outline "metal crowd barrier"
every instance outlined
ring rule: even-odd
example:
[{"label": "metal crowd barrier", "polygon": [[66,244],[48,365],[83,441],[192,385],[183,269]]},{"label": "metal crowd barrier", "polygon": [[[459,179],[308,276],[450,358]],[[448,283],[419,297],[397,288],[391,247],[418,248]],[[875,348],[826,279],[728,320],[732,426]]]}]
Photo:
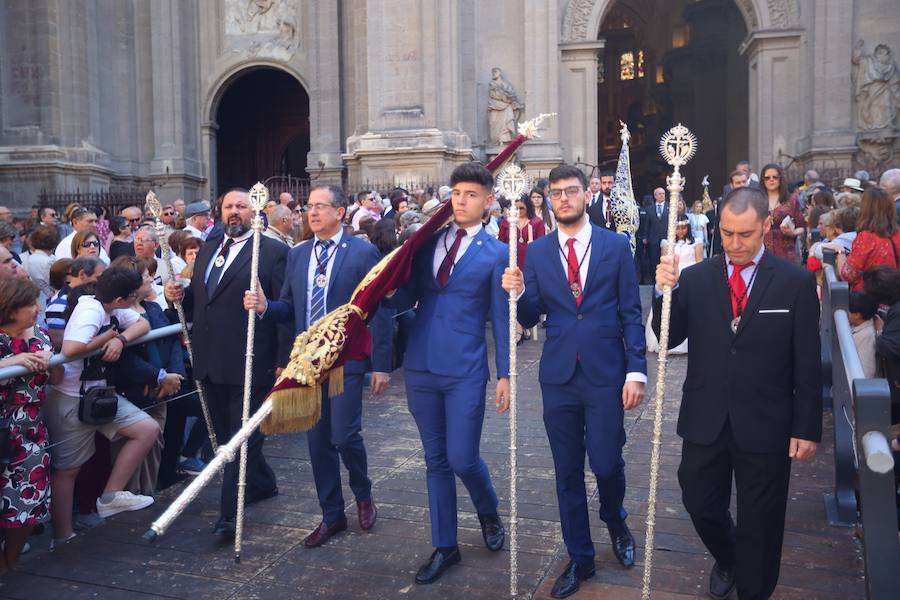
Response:
[{"label": "metal crowd barrier", "polygon": [[[130,346],[147,342],[177,334],[181,335],[181,327],[178,323],[161,328],[153,329],[144,336],[131,341],[125,346]],[[90,353],[67,357],[61,353],[53,355],[50,361],[51,367],[75,360],[79,360],[89,356],[100,354],[102,349],[98,349]],[[14,366],[12,367],[0,368],[0,381],[14,377],[25,375],[30,371],[26,368],[21,366]]]},{"label": "metal crowd barrier", "polygon": [[826,512],[831,525],[852,526],[861,520],[866,581],[866,597],[871,599],[894,598],[900,587],[900,548],[894,475],[894,460],[889,444],[888,430],[891,424],[891,396],[887,381],[882,378],[866,379],[853,339],[848,312],[849,291],[847,284],[838,280],[835,273],[833,257],[826,256],[822,294],[822,346],[830,349],[830,364],[824,373],[833,401],[835,482],[833,492],[824,495]]}]

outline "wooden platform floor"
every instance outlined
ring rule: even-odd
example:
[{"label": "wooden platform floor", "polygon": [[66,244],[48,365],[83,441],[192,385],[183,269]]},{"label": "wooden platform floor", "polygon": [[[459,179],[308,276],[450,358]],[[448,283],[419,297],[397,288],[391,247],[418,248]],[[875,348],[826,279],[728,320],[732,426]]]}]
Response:
[{"label": "wooden platform floor", "polygon": [[[365,598],[506,598],[509,584],[509,551],[492,553],[484,548],[476,516],[462,484],[458,484],[462,561],[433,586],[415,586],[414,571],[431,553],[423,454],[414,423],[406,408],[402,371],[395,374],[388,394],[365,400],[364,431],[379,517],[375,528],[366,534],[359,529],[352,495],[345,485],[350,529],[319,549],[305,549],[300,542],[321,520],[303,434],[270,437],[264,450],[278,477],[280,496],[249,508],[242,563],[235,565],[231,548],[218,543],[210,532],[217,517],[218,485],[208,488],[164,536],[151,546],[140,538],[151,522],[168,505],[178,488],[160,495],[151,509],[117,516],[51,552],[47,534],[34,540],[34,550],[23,558],[18,571],[0,581],[0,597],[54,600],[176,598],[186,599]],[[813,462],[795,464],[793,468],[782,571],[775,597],[846,600],[864,597],[863,568],[859,546],[851,529],[830,527],[825,519],[822,496],[831,483],[832,456],[826,443]],[[568,560],[560,533],[552,460],[542,421],[537,369],[542,343],[531,341],[520,347],[519,475],[519,597],[548,598],[551,585]],[[681,503],[676,473],[681,448],[674,427],[687,358],[672,358],[665,416],[653,579],[654,599],[704,598],[711,561],[695,533]],[[638,545],[637,566],[626,572],[614,559],[605,528],[597,517],[595,496],[591,498],[593,537],[597,551],[597,573],[574,598],[582,600],[640,598],[652,419],[649,400],[627,415],[625,456],[628,484],[626,507]],[[504,515],[508,509],[508,419],[493,412],[491,399],[484,426],[482,453],[490,468]],[[653,390],[655,356],[651,355],[651,386]],[[830,439],[830,415],[826,417],[826,440]],[[596,487],[588,471],[589,493]]]}]

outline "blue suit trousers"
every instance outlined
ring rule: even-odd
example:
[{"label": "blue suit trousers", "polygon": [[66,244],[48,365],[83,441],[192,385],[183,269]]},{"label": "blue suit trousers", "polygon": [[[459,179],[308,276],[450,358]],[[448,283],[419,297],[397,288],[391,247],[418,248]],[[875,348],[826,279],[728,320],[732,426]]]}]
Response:
[{"label": "blue suit trousers", "polygon": [[344,514],[344,503],[340,467],[341,459],[349,474],[349,484],[357,501],[370,500],[372,484],[367,474],[367,456],[361,432],[363,374],[344,373],[344,394],[329,399],[327,385],[323,387],[322,414],[318,423],[307,432],[307,440],[317,494],[325,523],[330,526],[340,520]]},{"label": "blue suit trousers", "polygon": [[587,452],[590,467],[597,480],[600,518],[608,525],[615,526],[622,523],[628,515],[623,507],[625,491],[624,460],[621,453],[625,442],[621,388],[597,386],[589,382],[579,362],[571,379],[564,385],[542,384],[543,418],[548,436],[555,468],[557,492],[563,538],[571,559],[580,564],[592,563],[595,554],[591,536],[584,473],[584,459]]},{"label": "blue suit trousers", "polygon": [[486,464],[479,454],[480,441],[484,417],[486,380],[479,378],[464,378],[436,375],[430,372],[407,370],[405,376],[409,409],[417,425],[425,454],[432,542],[434,548],[457,546],[457,501],[455,476],[459,477],[467,489],[477,512],[482,515],[496,515],[498,511],[498,499]]}]

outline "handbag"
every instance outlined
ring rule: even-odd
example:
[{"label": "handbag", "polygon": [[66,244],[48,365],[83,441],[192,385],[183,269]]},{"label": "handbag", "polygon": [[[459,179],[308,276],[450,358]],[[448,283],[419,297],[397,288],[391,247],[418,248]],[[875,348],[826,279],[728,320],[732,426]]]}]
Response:
[{"label": "handbag", "polygon": [[98,357],[84,358],[84,367],[80,376],[81,382],[79,393],[80,397],[78,411],[78,418],[84,424],[94,426],[102,426],[113,421],[117,413],[118,399],[115,387],[111,385],[96,386],[86,390],[85,381],[107,380],[107,365]]}]

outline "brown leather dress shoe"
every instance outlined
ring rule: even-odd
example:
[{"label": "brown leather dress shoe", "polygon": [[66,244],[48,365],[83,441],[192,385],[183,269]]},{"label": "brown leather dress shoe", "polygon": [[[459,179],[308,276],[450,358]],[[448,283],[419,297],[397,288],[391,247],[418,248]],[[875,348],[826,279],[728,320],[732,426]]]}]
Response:
[{"label": "brown leather dress shoe", "polygon": [[358,512],[358,516],[360,527],[364,530],[370,530],[374,525],[377,518],[377,508],[372,499],[357,502]]},{"label": "brown leather dress shoe", "polygon": [[318,525],[316,529],[305,538],[303,542],[304,546],[308,548],[312,548],[320,546],[328,541],[331,537],[340,532],[346,530],[348,525],[346,517],[342,517],[340,520],[328,527],[324,520]]}]

